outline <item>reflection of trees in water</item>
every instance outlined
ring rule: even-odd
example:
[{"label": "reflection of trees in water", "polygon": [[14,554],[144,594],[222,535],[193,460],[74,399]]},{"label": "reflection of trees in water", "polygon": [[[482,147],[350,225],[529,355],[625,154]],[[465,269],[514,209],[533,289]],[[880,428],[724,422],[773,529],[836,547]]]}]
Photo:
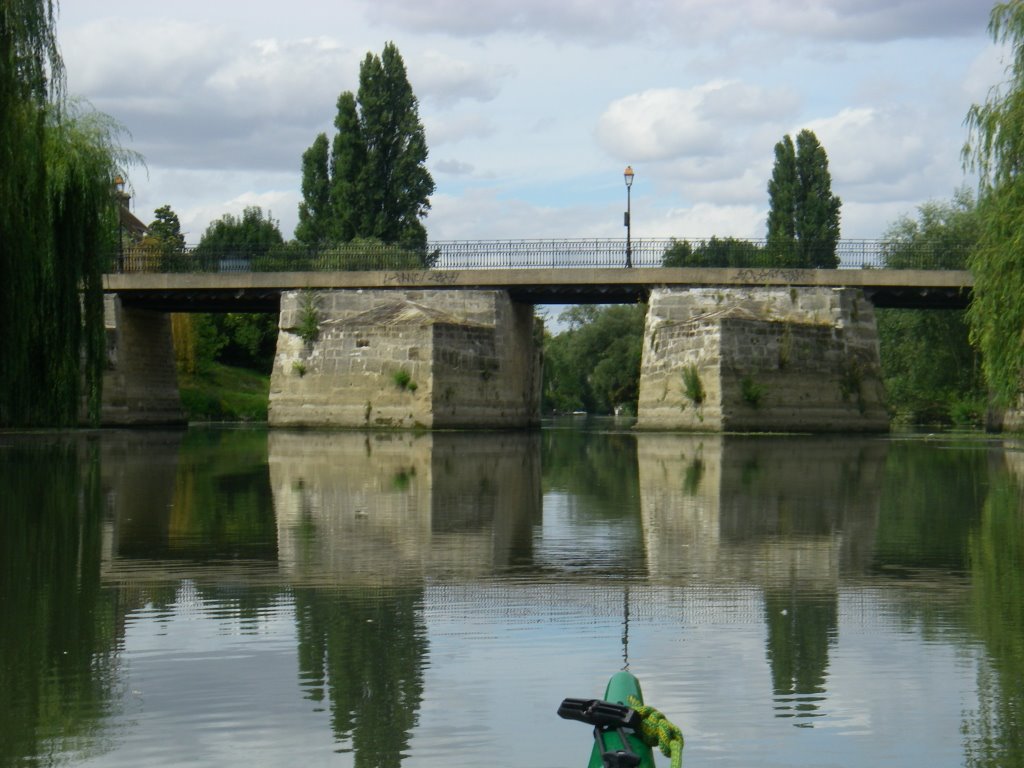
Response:
[{"label": "reflection of trees in water", "polygon": [[329,702],[335,738],[350,743],[355,755],[355,765],[382,768],[398,767],[408,750],[411,731],[416,724],[423,693],[423,668],[427,650],[426,628],[423,619],[422,588],[381,591],[336,592],[303,588],[295,590],[295,605],[299,642],[300,679],[309,699]]},{"label": "reflection of trees in water", "polygon": [[969,556],[971,565],[974,625],[984,643],[987,654],[978,674],[978,710],[968,715],[965,725],[965,754],[967,765],[1004,768],[1024,765],[1024,509],[1021,486],[1007,477],[1000,477],[994,485],[983,508],[980,526],[969,537]]},{"label": "reflection of trees in water", "polygon": [[0,466],[0,486],[4,494],[4,510],[0,519],[0,666],[0,765],[36,764],[37,756],[57,753],[69,748],[93,751],[101,745],[102,730],[116,687],[116,595],[100,590],[101,530],[101,500],[98,456],[93,445],[68,441],[29,447],[6,447]]},{"label": "reflection of trees in water", "polygon": [[116,520],[116,554],[122,558],[208,561],[212,559],[246,559],[273,562],[277,560],[277,531],[267,463],[267,434],[260,430],[197,430],[180,433],[145,433],[149,440],[130,437],[108,441],[105,470]]},{"label": "reflection of trees in water", "polygon": [[837,596],[833,593],[800,593],[793,591],[771,590],[764,597],[767,631],[767,653],[771,669],[777,717],[807,717],[820,716],[819,703],[824,700],[830,647],[837,636],[838,622]]},{"label": "reflection of trees in water", "polygon": [[[635,510],[639,508],[639,484],[636,436],[631,434],[593,433],[582,430],[549,430],[542,433],[541,463],[544,489],[556,488],[588,499],[588,507],[609,513],[616,517],[621,516],[624,509]],[[592,504],[593,499],[600,503]]]},{"label": "reflection of trees in water", "polygon": [[891,574],[895,568],[936,568],[944,570],[965,571],[966,565],[963,543],[968,534],[977,524],[977,511],[981,509],[988,489],[989,477],[989,453],[976,445],[950,446],[942,450],[918,441],[895,441],[889,449],[882,488],[879,523],[873,556],[875,568],[884,568]]},{"label": "reflection of trees in water", "polygon": [[265,432],[253,430],[222,431],[214,430],[189,430],[182,444],[175,486],[173,510],[168,533],[172,550],[178,550],[178,555],[201,559],[212,557],[252,558],[270,561],[277,560],[276,542],[277,532],[267,462],[267,436]]}]

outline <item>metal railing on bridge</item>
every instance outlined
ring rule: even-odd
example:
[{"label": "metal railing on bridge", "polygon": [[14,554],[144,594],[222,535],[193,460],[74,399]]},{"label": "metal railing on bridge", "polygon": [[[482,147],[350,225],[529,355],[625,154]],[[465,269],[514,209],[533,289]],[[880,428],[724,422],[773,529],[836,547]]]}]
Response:
[{"label": "metal railing on bridge", "polygon": [[[355,242],[327,248],[313,249],[292,243],[268,247],[209,249],[201,246],[178,248],[155,245],[128,246],[110,257],[110,272],[214,273],[219,272],[283,272],[440,269],[445,270],[489,269],[589,269],[626,267],[626,241],[617,239],[437,241],[419,249],[390,244]],[[834,249],[819,254],[798,244],[788,248],[773,247],[767,241],[712,237],[707,239],[634,239],[631,244],[631,266],[637,268],[663,267],[748,268],[910,269],[965,270],[969,244],[934,242],[897,243],[879,240],[839,240]]]}]

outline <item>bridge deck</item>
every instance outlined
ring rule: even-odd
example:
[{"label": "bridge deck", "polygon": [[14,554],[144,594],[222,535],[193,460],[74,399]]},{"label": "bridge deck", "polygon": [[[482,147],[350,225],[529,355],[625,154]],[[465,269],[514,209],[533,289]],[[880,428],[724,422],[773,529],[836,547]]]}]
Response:
[{"label": "bridge deck", "polygon": [[536,304],[629,303],[646,300],[652,288],[708,286],[822,286],[862,288],[877,307],[928,308],[963,308],[969,303],[973,280],[968,271],[945,270],[739,268],[616,268],[584,269],[420,269],[389,271],[172,273],[140,272],[105,274],[104,291],[118,294],[126,306],[176,312],[232,311],[237,312],[276,312],[282,291],[306,289],[506,289],[516,301]]}]

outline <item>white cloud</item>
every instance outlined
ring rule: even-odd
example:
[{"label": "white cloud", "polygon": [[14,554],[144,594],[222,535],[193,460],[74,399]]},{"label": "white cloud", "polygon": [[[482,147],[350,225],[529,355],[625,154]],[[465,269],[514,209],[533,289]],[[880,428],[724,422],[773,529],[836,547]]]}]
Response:
[{"label": "white cloud", "polygon": [[912,198],[917,194],[927,194],[926,187],[933,183],[940,166],[954,176],[947,178],[949,189],[941,191],[946,195],[955,187],[957,143],[928,123],[927,116],[911,111],[898,112],[867,108],[841,110],[837,115],[808,123],[806,127],[814,131],[828,154],[834,189],[847,192],[848,196],[859,201],[887,202]]},{"label": "white cloud", "polygon": [[74,27],[61,36],[61,44],[70,84],[74,91],[94,98],[113,97],[157,98],[170,93],[180,93],[194,86],[222,56],[229,37],[222,30],[212,26],[156,18],[147,22],[118,18],[105,18]]},{"label": "white cloud", "polygon": [[442,106],[449,106],[463,99],[484,102],[492,101],[499,92],[499,82],[511,69],[507,67],[481,67],[479,63],[455,58],[436,51],[427,51],[413,62],[406,62],[410,79],[418,96],[423,100],[430,100]]},{"label": "white cloud", "polygon": [[732,80],[715,80],[687,89],[673,88],[649,90],[621,98],[611,103],[599,119],[597,133],[599,142],[610,153],[643,161],[662,161],[697,157],[706,165],[708,158],[734,153],[739,145],[761,133],[765,126],[779,125],[796,111],[799,99],[788,89],[767,88]]},{"label": "white cloud", "polygon": [[498,127],[490,117],[483,113],[470,113],[466,114],[439,116],[422,116],[429,146],[434,147],[466,140],[484,139],[493,136],[497,133]]},{"label": "white cloud", "polygon": [[668,211],[658,219],[643,227],[638,224],[637,231],[648,237],[674,237],[694,239],[708,238],[712,236],[722,237],[759,238],[764,236],[766,209],[755,205],[721,205],[705,203],[699,203],[689,208],[673,209]]},{"label": "white cloud", "polygon": [[475,168],[472,164],[463,162],[456,160],[442,160],[434,163],[434,168],[440,173],[458,176],[465,176],[473,174]]},{"label": "white cloud", "polygon": [[378,25],[394,25],[404,30],[473,38],[514,34],[541,35],[560,40],[575,40],[601,45],[663,37],[667,32],[691,41],[717,41],[756,34],[789,40],[822,39],[853,41],[884,41],[911,38],[948,38],[964,36],[987,22],[988,5],[960,0],[817,0],[801,2],[786,0],[637,0],[597,3],[586,0],[492,0],[484,4],[474,0],[376,0],[366,3],[367,18]]},{"label": "white cloud", "polygon": [[536,0],[352,0],[337,6],[313,0],[291,0],[288,14],[270,13],[257,1],[247,14],[210,0],[178,0],[170,21],[165,7],[119,0],[77,0],[62,7],[61,40],[72,92],[124,123],[152,173],[135,184],[144,220],[155,206],[170,203],[198,237],[210,219],[262,200],[290,233],[299,193],[301,155],[321,130],[331,132],[338,92],[356,89],[361,58],[393,39],[403,54],[421,111],[438,188],[427,224],[431,237],[622,237],[622,167],[629,162],[638,173],[633,192],[634,218],[643,236],[762,235],[774,142],[807,126],[815,130],[829,155],[835,191],[843,198],[843,234],[869,237],[926,200],[947,197],[962,179],[959,151],[966,136],[962,121],[971,102],[981,100],[1003,71],[985,32],[988,9],[964,0],[733,0],[628,0],[622,3]]},{"label": "white cloud", "polygon": [[720,82],[691,89],[654,89],[624,97],[613,102],[600,117],[597,128],[598,140],[605,149],[615,155],[633,158],[639,161],[667,160],[685,156],[717,154],[723,151],[722,132],[704,116],[702,106],[707,93],[723,86]]},{"label": "white cloud", "polygon": [[271,38],[256,40],[225,58],[206,78],[203,84],[206,93],[192,96],[204,96],[223,110],[249,117],[273,118],[293,122],[297,119],[326,114],[333,117],[333,107],[340,91],[357,89],[357,75],[361,53],[348,50],[331,38],[317,37],[286,40]]}]

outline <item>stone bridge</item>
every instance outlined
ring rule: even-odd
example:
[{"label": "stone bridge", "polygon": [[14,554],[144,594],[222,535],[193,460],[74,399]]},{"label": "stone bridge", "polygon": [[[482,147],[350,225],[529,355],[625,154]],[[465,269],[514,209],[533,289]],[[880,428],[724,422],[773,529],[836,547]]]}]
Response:
[{"label": "stone bridge", "polygon": [[540,423],[541,331],[533,305],[644,302],[647,307],[637,428],[655,430],[736,431],[885,431],[888,427],[880,369],[874,307],[963,308],[970,299],[971,275],[963,270],[825,269],[754,267],[627,268],[600,264],[588,267],[508,268],[408,268],[353,271],[258,272],[245,269],[207,273],[122,272],[105,276],[110,364],[104,387],[106,424],[157,424],[184,420],[177,394],[168,312],[269,311],[280,313],[280,334],[271,382],[270,419],[271,426],[371,428],[528,428]]}]

